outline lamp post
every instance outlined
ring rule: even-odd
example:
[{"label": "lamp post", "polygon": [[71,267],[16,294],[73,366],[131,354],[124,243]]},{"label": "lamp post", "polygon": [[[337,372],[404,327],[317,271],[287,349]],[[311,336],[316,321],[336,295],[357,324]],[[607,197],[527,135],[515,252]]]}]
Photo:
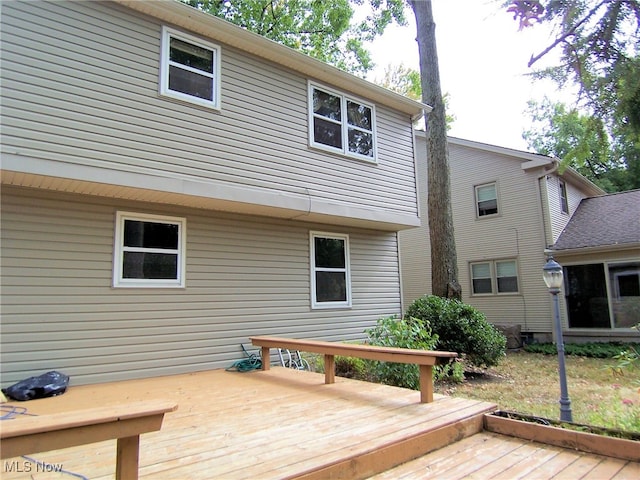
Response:
[{"label": "lamp post", "polygon": [[560,400],[560,421],[572,422],[571,402],[569,398],[567,385],[565,365],[564,346],[560,316],[558,294],[560,293],[563,280],[563,274],[562,267],[550,257],[543,268],[543,279],[553,298],[554,306],[554,324],[557,352],[558,352],[559,370],[561,395]]}]

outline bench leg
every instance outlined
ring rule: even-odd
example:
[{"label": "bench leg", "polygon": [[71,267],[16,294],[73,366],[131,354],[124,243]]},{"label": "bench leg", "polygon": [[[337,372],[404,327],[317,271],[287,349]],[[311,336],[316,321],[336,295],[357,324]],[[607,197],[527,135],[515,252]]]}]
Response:
[{"label": "bench leg", "polygon": [[116,480],[138,480],[139,456],[139,435],[117,439],[116,477]]},{"label": "bench leg", "polygon": [[262,370],[269,370],[270,368],[270,348],[268,347],[262,347]]},{"label": "bench leg", "polygon": [[428,365],[420,365],[420,381],[421,403],[429,403],[433,401],[433,395],[434,391],[433,386],[433,379],[432,366]]},{"label": "bench leg", "polygon": [[330,384],[335,383],[335,357],[332,355],[324,355],[325,379],[325,384]]}]

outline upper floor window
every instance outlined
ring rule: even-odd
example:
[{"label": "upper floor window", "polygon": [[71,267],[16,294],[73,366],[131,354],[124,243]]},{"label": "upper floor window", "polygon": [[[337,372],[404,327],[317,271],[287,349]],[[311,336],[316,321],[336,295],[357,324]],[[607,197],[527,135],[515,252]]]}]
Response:
[{"label": "upper floor window", "polygon": [[568,214],[569,210],[567,192],[566,184],[563,180],[559,180],[559,198],[560,202],[561,212],[564,213]]},{"label": "upper floor window", "polygon": [[216,45],[198,38],[163,26],[162,37],[160,84],[160,94],[212,108],[220,108],[220,47]]},{"label": "upper floor window", "polygon": [[488,184],[480,185],[475,187],[476,207],[476,212],[478,217],[493,215],[498,213],[497,191],[495,182]]},{"label": "upper floor window", "polygon": [[116,218],[114,256],[113,287],[184,287],[186,219],[182,218],[147,215],[123,212],[118,212]]},{"label": "upper floor window", "polygon": [[376,160],[375,111],[374,106],[326,88],[309,84],[310,145],[354,157],[372,161]]},{"label": "upper floor window", "polygon": [[472,292],[475,295],[487,294],[518,293],[518,285],[517,264],[515,260],[496,260],[494,261],[471,263]]},{"label": "upper floor window", "polygon": [[349,255],[349,248],[348,235],[328,234],[317,232],[311,232],[310,236],[312,301],[312,308],[351,307]]}]

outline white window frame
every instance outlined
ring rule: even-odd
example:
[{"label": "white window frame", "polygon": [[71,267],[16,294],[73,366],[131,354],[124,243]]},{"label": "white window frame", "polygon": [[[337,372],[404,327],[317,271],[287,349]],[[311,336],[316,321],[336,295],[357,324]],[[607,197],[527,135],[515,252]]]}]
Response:
[{"label": "white window frame", "polygon": [[[163,25],[162,31],[160,66],[160,95],[210,108],[217,110],[221,109],[220,93],[221,75],[221,47],[218,45],[186,33],[164,26]],[[212,91],[213,99],[209,100],[197,97],[181,92],[169,89],[169,66],[172,65],[205,76],[210,76],[213,83]],[[180,64],[174,63],[170,61],[170,42],[171,36],[187,43],[190,43],[213,52],[213,71],[210,75],[205,72]]]},{"label": "white window frame", "polygon": [[567,189],[566,182],[560,178],[558,183],[559,195],[559,200],[561,213],[569,215],[569,205]]},{"label": "white window frame", "polygon": [[[310,259],[311,293],[311,305],[312,309],[323,309],[348,308],[352,307],[351,296],[350,255],[349,238],[348,234],[343,234],[315,231],[310,231]],[[321,302],[317,301],[316,279],[316,271],[321,271],[344,272],[346,285],[346,300],[337,302]],[[315,262],[315,238],[325,238],[342,240],[344,242],[345,268],[334,268],[316,267]]]},{"label": "white window frame", "polygon": [[[470,262],[469,265],[470,285],[471,295],[476,297],[485,296],[492,296],[519,295],[521,287],[520,281],[521,277],[519,273],[519,267],[517,259],[511,258],[507,258],[503,259],[497,259],[477,261]],[[498,288],[497,263],[513,262],[515,265],[516,278],[517,286],[517,290],[513,292],[500,292]],[[491,282],[491,292],[475,293],[473,283],[474,279],[473,272],[473,265],[481,265],[484,264],[489,264],[490,273],[490,277],[481,277],[484,278],[490,278]]]},{"label": "white window frame", "polygon": [[[166,216],[118,211],[116,215],[113,267],[113,288],[185,288],[186,251],[186,218]],[[168,253],[177,255],[177,279],[137,279],[123,278],[123,267],[124,255],[125,251],[139,251],[153,253]],[[124,228],[126,220],[146,222],[173,224],[178,225],[178,249],[154,249],[124,246]]]},{"label": "white window frame", "polygon": [[[499,203],[499,191],[498,187],[497,182],[489,182],[477,185],[474,186],[475,214],[478,219],[488,218],[492,218],[499,215],[501,210]],[[480,215],[480,210],[479,205],[480,201],[478,195],[479,188],[493,186],[495,191],[496,213]]]},{"label": "white window frame", "polygon": [[[372,163],[377,163],[377,143],[376,112],[375,105],[371,103],[320,84],[312,82],[308,82],[308,108],[309,144],[311,147],[343,155],[348,157],[366,161]],[[342,148],[338,148],[321,143],[315,141],[314,130],[314,118],[327,118],[314,114],[313,101],[313,90],[316,89],[340,98],[341,112],[341,122]],[[364,155],[349,151],[348,142],[348,135],[349,127],[347,115],[347,101],[359,104],[368,108],[371,110],[371,127],[373,155],[371,156]],[[361,130],[367,131],[356,126],[351,127]]]}]

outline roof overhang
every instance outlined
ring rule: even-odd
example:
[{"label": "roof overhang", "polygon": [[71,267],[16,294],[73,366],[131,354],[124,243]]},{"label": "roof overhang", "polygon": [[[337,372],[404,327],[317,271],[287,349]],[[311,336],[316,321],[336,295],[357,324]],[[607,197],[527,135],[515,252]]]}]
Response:
[{"label": "roof overhang", "polygon": [[627,251],[640,250],[640,242],[628,243],[604,245],[580,247],[565,249],[554,249],[553,247],[545,250],[545,254],[549,254],[560,257],[565,256],[585,255],[592,254],[600,254],[612,252],[622,252]]},{"label": "roof overhang", "polygon": [[406,114],[416,120],[433,109],[429,106],[362,79],[325,63],[212,15],[201,11],[176,0],[112,0],[117,3],[144,14],[208,38],[242,50],[293,70],[305,76],[357,94],[385,106]]}]

